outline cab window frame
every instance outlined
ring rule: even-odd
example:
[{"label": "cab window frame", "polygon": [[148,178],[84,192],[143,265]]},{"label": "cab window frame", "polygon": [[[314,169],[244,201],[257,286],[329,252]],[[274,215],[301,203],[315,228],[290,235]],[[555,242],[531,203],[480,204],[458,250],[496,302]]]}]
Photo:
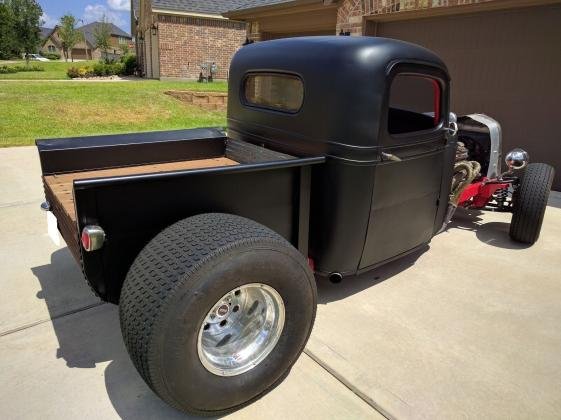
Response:
[{"label": "cab window frame", "polygon": [[[240,102],[246,107],[259,110],[263,110],[271,112],[278,113],[285,115],[294,115],[300,113],[304,105],[306,93],[305,84],[303,78],[298,74],[291,72],[265,70],[261,71],[257,70],[253,70],[247,72],[244,76],[240,85],[240,95],[239,93]],[[253,102],[248,99],[246,93],[246,84],[251,77],[257,77],[259,76],[285,77],[296,80],[300,82],[301,90],[301,99],[298,109],[286,109],[278,107],[264,105]]]},{"label": "cab window frame", "polygon": [[[387,140],[383,142],[388,146],[406,143],[422,142],[440,132],[441,132],[448,118],[448,109],[449,105],[448,100],[447,93],[449,89],[449,79],[446,72],[442,69],[433,65],[422,63],[398,62],[390,64],[387,71],[386,78],[386,87],[383,104],[383,113],[384,117],[381,121],[381,132],[386,133],[382,136]],[[394,80],[400,75],[406,75],[429,79],[438,83],[439,89],[439,120],[434,126],[428,129],[404,132],[405,133],[391,133],[389,129],[389,115],[391,100],[391,90]]]}]

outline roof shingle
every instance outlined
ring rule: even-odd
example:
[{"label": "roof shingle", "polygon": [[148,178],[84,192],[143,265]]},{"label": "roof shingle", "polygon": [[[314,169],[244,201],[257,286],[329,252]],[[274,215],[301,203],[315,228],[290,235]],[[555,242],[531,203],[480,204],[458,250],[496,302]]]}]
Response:
[{"label": "roof shingle", "polygon": [[[95,46],[95,36],[94,36],[96,29],[100,28],[103,22],[93,22],[76,29],[83,33],[87,41],[90,45]],[[127,33],[115,25],[111,23],[107,23],[109,26],[111,35],[132,39],[131,35]]]},{"label": "roof shingle", "polygon": [[39,29],[40,31],[40,38],[41,40],[45,39],[50,35],[53,30],[53,28],[40,27]]},{"label": "roof shingle", "polygon": [[293,1],[294,0],[203,0],[152,0],[152,4],[153,8],[158,9],[205,14],[219,15],[229,11],[247,9],[262,6]]}]

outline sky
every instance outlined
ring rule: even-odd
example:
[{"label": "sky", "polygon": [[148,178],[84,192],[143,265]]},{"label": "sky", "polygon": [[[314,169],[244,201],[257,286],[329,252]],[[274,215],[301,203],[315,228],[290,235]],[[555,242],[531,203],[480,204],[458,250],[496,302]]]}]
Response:
[{"label": "sky", "polygon": [[[115,24],[130,34],[130,0],[37,0],[43,10],[43,19],[44,23],[42,26],[50,28],[54,27],[62,16],[69,13],[75,16],[78,20],[78,26],[96,21],[101,21],[105,15],[107,20]],[[83,20],[83,24],[80,20]]]}]

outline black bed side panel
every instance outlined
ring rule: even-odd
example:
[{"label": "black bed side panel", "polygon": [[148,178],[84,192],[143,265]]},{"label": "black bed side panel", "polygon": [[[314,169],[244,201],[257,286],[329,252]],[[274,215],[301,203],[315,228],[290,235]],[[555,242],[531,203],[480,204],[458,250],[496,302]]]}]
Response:
[{"label": "black bed side panel", "polygon": [[92,286],[104,300],[117,303],[123,281],[135,257],[154,236],[168,226],[182,219],[198,214],[210,212],[222,212],[247,217],[272,229],[296,245],[299,241],[299,218],[301,179],[304,167],[286,165],[275,169],[252,171],[245,171],[240,167],[194,173],[183,176],[144,178],[135,182],[100,183],[84,187],[76,186],[75,191],[79,230],[88,224],[99,224],[106,232],[107,240],[100,250],[83,254],[85,275]]}]

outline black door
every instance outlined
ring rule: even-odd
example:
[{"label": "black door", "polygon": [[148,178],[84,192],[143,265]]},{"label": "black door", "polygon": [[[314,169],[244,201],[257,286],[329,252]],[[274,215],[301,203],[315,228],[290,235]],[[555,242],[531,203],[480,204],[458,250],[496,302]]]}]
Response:
[{"label": "black door", "polygon": [[360,265],[362,269],[396,257],[429,241],[435,232],[435,219],[439,205],[444,170],[446,166],[445,151],[447,129],[445,125],[448,113],[447,82],[444,75],[418,67],[407,66],[396,69],[388,76],[389,83],[383,120],[387,122],[381,125],[380,162],[376,164],[370,218],[364,250]]}]

